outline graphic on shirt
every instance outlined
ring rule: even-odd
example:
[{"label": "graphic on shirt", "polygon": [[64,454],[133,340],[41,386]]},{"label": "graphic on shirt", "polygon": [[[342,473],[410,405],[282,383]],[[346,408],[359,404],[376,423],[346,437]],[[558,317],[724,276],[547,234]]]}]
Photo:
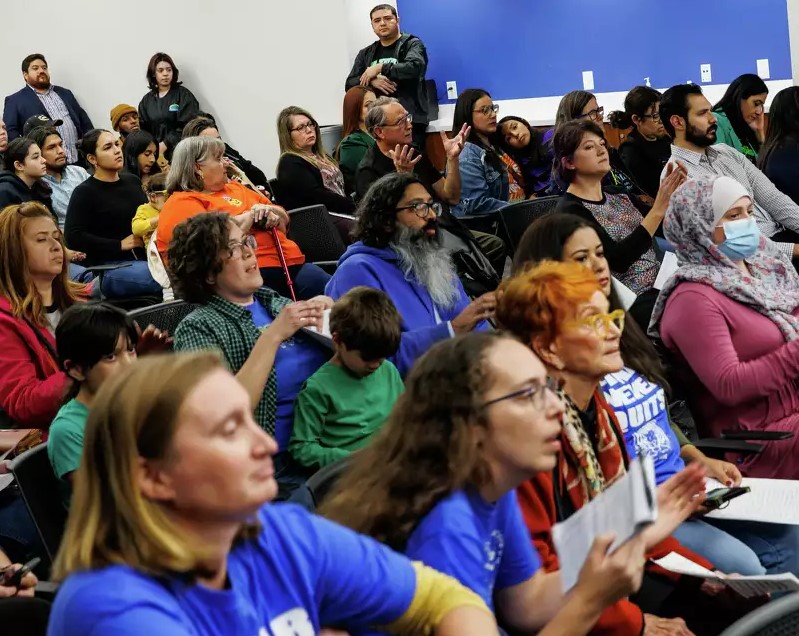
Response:
[{"label": "graphic on shirt", "polygon": [[370,66],[373,66],[377,64],[398,64],[398,59],[394,57],[387,57],[374,60]]},{"label": "graphic on shirt", "polygon": [[497,568],[501,562],[504,549],[504,536],[500,530],[494,529],[484,545],[484,549],[486,560],[484,566],[487,571],[492,573],[496,572]]},{"label": "graphic on shirt", "polygon": [[179,104],[175,103],[174,103],[169,106],[169,112],[178,112],[180,107]]},{"label": "graphic on shirt", "polygon": [[298,607],[281,614],[270,622],[271,635],[265,628],[261,628],[258,636],[316,636],[316,631],[305,609]]},{"label": "graphic on shirt", "polygon": [[242,201],[238,199],[231,197],[228,195],[223,195],[222,198],[226,201],[232,205],[236,206],[240,206],[242,205]]}]

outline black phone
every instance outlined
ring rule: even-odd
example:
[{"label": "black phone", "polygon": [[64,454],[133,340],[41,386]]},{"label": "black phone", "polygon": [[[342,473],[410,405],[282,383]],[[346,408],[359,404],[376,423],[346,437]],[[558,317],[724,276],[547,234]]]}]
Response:
[{"label": "black phone", "polygon": [[730,488],[720,488],[712,490],[706,494],[704,505],[708,510],[715,510],[719,508],[724,504],[733,499],[751,491],[750,487],[734,487]]},{"label": "black phone", "polygon": [[11,572],[10,568],[7,568],[3,573],[3,581],[2,585],[8,587],[13,587],[17,588],[21,585],[22,579],[36,567],[38,566],[41,561],[40,557],[35,557],[26,563],[19,569],[15,572]]}]

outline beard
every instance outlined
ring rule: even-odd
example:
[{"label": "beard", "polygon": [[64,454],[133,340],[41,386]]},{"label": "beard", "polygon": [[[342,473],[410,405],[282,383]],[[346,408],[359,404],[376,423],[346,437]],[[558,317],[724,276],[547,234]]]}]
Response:
[{"label": "beard", "polygon": [[453,308],[461,296],[456,283],[457,279],[456,270],[449,252],[441,245],[438,234],[430,238],[426,233],[428,229],[438,229],[437,221],[431,220],[420,230],[414,230],[403,225],[398,226],[390,246],[399,256],[399,267],[407,278],[410,274],[428,291],[435,305],[447,309]]},{"label": "beard", "polygon": [[687,141],[699,147],[704,148],[714,144],[716,140],[716,131],[718,126],[715,124],[709,126],[703,134],[695,127],[688,123],[685,134],[685,136]]}]

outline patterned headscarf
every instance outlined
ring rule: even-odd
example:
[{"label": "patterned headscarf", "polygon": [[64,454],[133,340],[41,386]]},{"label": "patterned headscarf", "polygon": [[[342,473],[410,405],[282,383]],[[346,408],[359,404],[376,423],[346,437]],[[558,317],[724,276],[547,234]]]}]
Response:
[{"label": "patterned headscarf", "polygon": [[[787,342],[799,338],[799,319],[791,314],[799,305],[799,276],[792,265],[766,237],[761,236],[759,250],[745,261],[751,274],[745,274],[711,241],[715,225],[713,203],[716,182],[729,177],[711,177],[686,181],[672,196],[664,221],[664,235],[675,247],[680,267],[662,289],[655,306],[649,330],[650,336],[659,337],[659,325],[668,297],[681,282],[693,282],[707,285],[728,297],[766,316],[776,324]],[[722,180],[718,187],[726,185]]]}]

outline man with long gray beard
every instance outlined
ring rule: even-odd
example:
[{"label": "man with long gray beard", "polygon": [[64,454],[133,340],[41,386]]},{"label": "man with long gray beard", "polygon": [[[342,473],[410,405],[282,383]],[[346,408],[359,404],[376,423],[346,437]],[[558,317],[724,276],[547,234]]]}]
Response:
[{"label": "man with long gray beard", "polygon": [[493,317],[496,304],[495,293],[488,293],[470,302],[457,276],[450,254],[439,242],[437,214],[441,207],[413,173],[392,173],[381,178],[372,185],[356,211],[357,225],[354,233],[356,240],[339,260],[338,268],[326,287],[326,294],[337,299],[355,286],[365,286],[381,289],[391,298],[402,317],[402,332],[398,354],[391,359],[402,375],[406,375],[415,361],[437,341],[474,330],[488,330],[487,319]]}]

